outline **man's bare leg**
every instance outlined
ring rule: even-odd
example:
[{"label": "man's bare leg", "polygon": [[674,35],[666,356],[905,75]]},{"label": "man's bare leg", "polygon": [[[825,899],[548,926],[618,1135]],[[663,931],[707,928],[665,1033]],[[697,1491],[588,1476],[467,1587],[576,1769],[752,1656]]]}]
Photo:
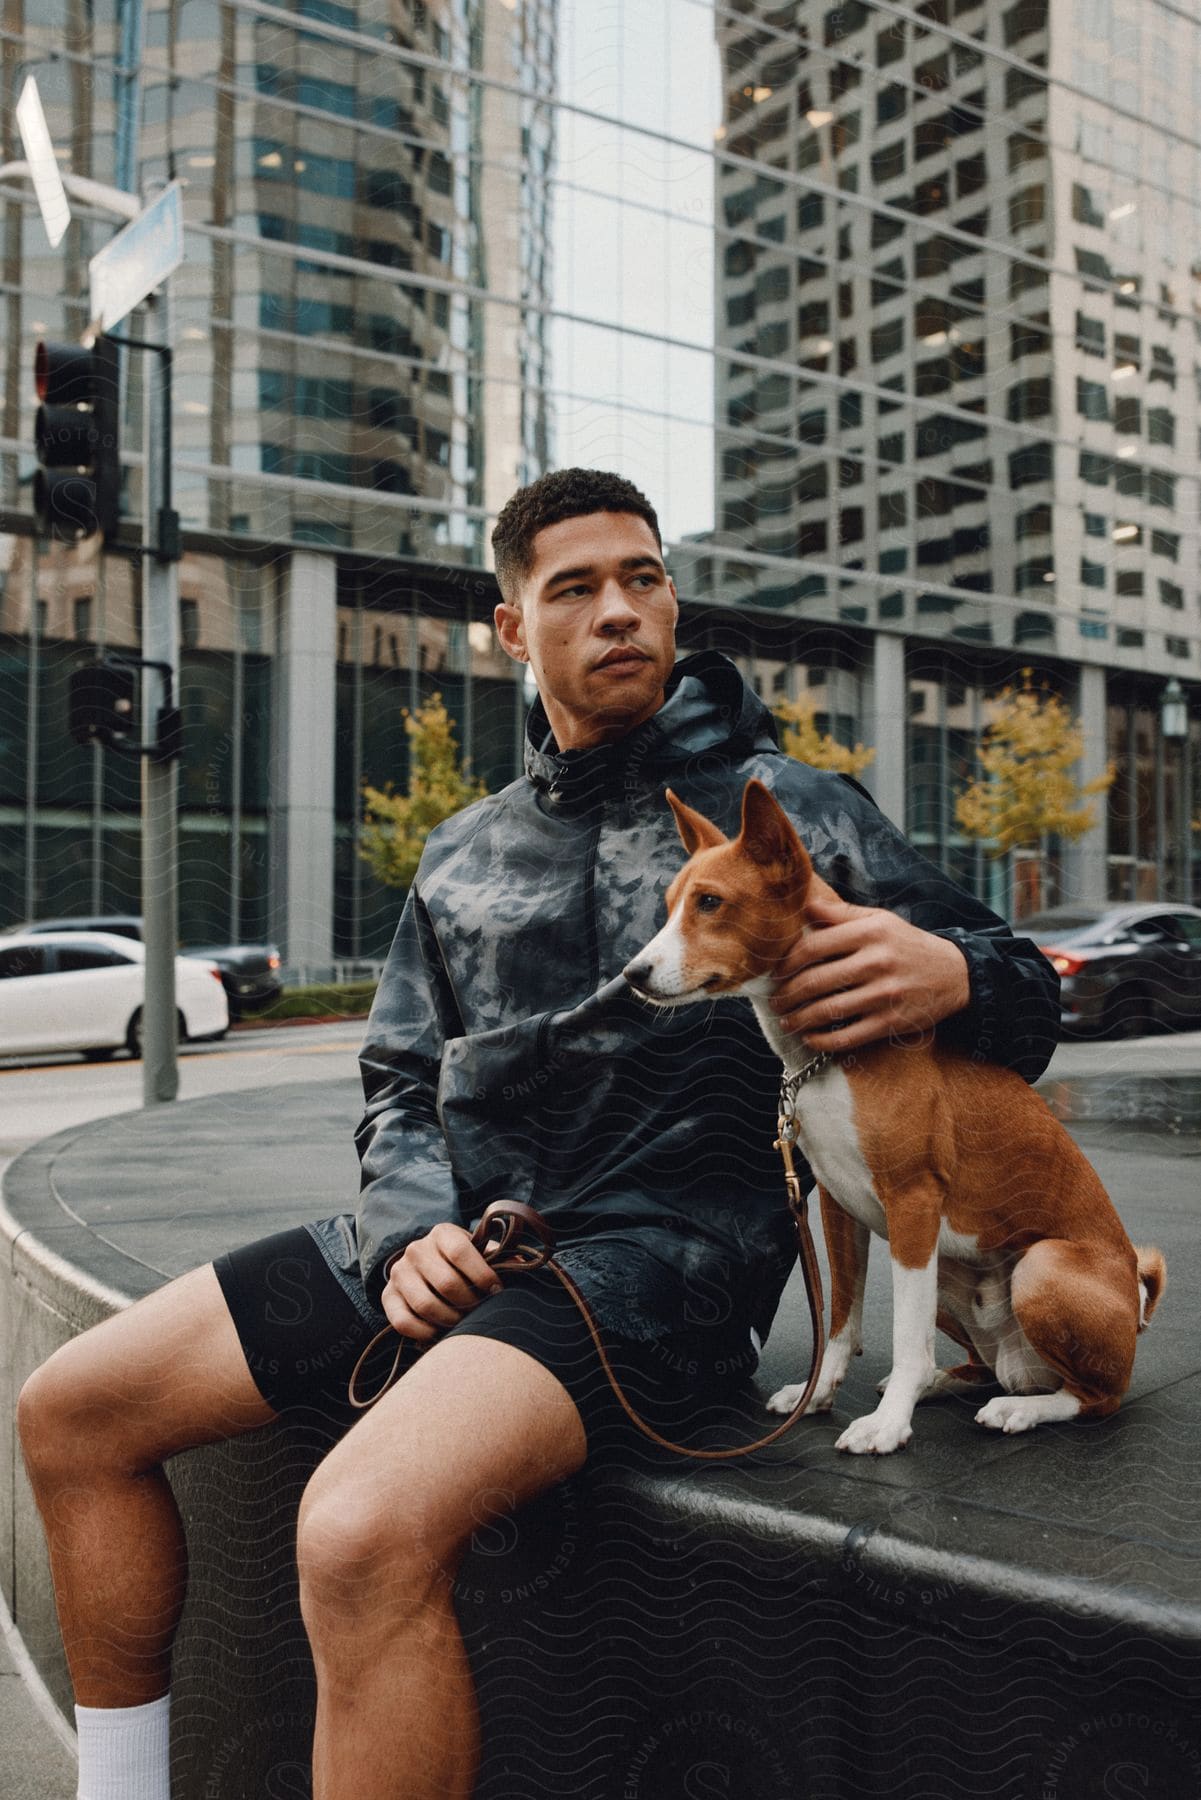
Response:
[{"label": "man's bare leg", "polygon": [[478,1761],[478,1709],[451,1595],[463,1550],[476,1526],[521,1504],[580,1468],[587,1452],[581,1417],[565,1389],[542,1365],[511,1345],[466,1335],[446,1339],[424,1354],[390,1393],[352,1429],[315,1472],[301,1504],[298,1544],[302,1610],[318,1673],[318,1706],[313,1769],[316,1800],[469,1800]]},{"label": "man's bare leg", "polygon": [[157,1699],[169,1689],[171,1648],[186,1585],[186,1551],[180,1517],[160,1464],[179,1450],[229,1438],[275,1418],[253,1381],[212,1265],[190,1272],[63,1346],[25,1382],[18,1406],[18,1423],[27,1467],[47,1538],[60,1625],[76,1699],[85,1708],[128,1708]]}]

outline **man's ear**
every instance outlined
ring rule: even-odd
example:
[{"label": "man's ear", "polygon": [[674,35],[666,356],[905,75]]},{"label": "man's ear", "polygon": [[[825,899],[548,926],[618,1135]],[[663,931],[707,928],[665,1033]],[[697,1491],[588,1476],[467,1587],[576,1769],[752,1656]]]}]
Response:
[{"label": "man's ear", "polygon": [[752,860],[763,866],[776,866],[795,871],[806,882],[811,872],[810,860],[791,822],[770,791],[759,779],[751,778],[744,789],[739,843]]},{"label": "man's ear", "polygon": [[729,841],[715,824],[680,800],[671,790],[667,788],[666,797],[674,815],[682,842],[689,855],[695,854],[698,849],[715,847]]},{"label": "man's ear", "polygon": [[523,616],[519,608],[506,601],[501,601],[494,610],[494,622],[502,648],[516,661],[525,663],[529,660],[524,641]]}]

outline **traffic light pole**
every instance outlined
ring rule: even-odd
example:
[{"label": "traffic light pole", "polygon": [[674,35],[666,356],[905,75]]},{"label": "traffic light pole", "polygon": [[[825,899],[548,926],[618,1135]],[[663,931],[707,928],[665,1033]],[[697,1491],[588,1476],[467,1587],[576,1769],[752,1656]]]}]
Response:
[{"label": "traffic light pole", "polygon": [[[147,352],[144,361],[144,502],[142,572],[143,659],[165,667],[148,670],[144,682],[143,745],[155,743],[158,710],[177,690],[180,663],[177,536],[171,504],[171,345],[168,288],[166,284],[147,302]],[[148,1108],[174,1099],[178,1092],[176,1029],[175,964],[178,936],[177,842],[177,760],[142,756],[142,897],[145,964],[143,1015],[143,1105]]]}]

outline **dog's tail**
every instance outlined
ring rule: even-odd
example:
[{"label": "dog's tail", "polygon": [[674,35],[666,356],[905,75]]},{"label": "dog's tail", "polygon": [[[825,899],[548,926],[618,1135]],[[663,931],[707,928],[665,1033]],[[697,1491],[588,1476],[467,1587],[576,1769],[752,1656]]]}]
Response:
[{"label": "dog's tail", "polygon": [[1164,1257],[1158,1248],[1151,1246],[1135,1246],[1140,1303],[1139,1330],[1145,1329],[1166,1287],[1166,1266]]}]

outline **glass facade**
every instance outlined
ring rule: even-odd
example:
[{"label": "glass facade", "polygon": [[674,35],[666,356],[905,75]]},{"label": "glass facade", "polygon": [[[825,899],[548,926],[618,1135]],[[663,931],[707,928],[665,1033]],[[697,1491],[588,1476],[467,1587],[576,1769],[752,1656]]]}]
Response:
[{"label": "glass facade", "polygon": [[[1196,709],[1201,635],[1201,298],[1193,255],[1201,181],[1201,22],[1165,0],[792,1],[784,5],[498,0],[19,0],[4,11],[0,161],[20,157],[10,103],[33,68],[65,166],[103,182],[183,181],[188,258],[174,280],[176,486],[187,546],[180,584],[186,748],[181,783],[184,937],[260,936],[278,919],[279,740],[294,562],[316,554],[330,569],[332,958],[380,955],[397,911],[357,857],[362,784],[405,780],[403,708],[441,691],[474,767],[495,788],[516,772],[524,689],[492,640],[488,529],[512,489],[551,466],[580,462],[629,474],[658,504],[684,609],[680,642],[730,652],[766,699],[810,697],[821,729],[878,748],[866,779],[927,852],[1002,905],[1005,871],[955,832],[954,806],[996,691],[1029,664],[1078,710],[1092,674],[1090,767],[1117,764],[1095,891],[1201,897],[1201,744],[1163,739],[1161,695],[1174,674]],[[32,345],[85,329],[88,259],[111,236],[112,222],[82,207],[54,253],[26,189],[0,188],[4,230],[0,523],[0,920],[137,902],[137,768],[70,744],[63,727],[67,671],[99,648],[140,642],[136,568],[129,551],[34,545]],[[125,368],[125,538],[140,517],[140,369]],[[1067,856],[1057,874],[1066,898],[1086,879]],[[121,38],[135,46],[136,80],[118,78]],[[898,655],[886,704],[881,645]]]}]

